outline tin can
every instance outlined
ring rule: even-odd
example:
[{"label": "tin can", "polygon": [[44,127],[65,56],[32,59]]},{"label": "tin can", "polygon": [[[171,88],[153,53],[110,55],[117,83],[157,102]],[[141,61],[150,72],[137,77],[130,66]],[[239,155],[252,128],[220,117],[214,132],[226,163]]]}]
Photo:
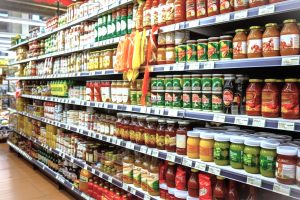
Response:
[{"label": "tin can", "polygon": [[173,106],[173,92],[170,90],[166,90],[165,93],[165,107],[169,107],[172,108]]},{"label": "tin can", "polygon": [[223,95],[222,91],[213,91],[212,94],[212,112],[222,112],[223,110],[223,106],[222,95]]},{"label": "tin can", "polygon": [[186,45],[180,45],[176,46],[176,62],[179,63],[186,62]]},{"label": "tin can", "polygon": [[173,75],[173,90],[182,90],[182,81],[183,83],[182,76],[181,75]]},{"label": "tin can", "polygon": [[193,74],[191,75],[192,87],[192,91],[200,91],[202,86],[201,81],[202,81],[201,78],[202,76],[198,74]]},{"label": "tin can", "polygon": [[151,78],[151,90],[157,90],[157,78],[155,77],[153,78]]},{"label": "tin can", "polygon": [[182,75],[183,79],[183,87],[182,85],[183,91],[191,91],[192,85],[191,75]]},{"label": "tin can", "polygon": [[201,91],[192,91],[192,109],[195,110],[201,110],[202,108],[202,100]]},{"label": "tin can", "polygon": [[164,76],[163,75],[159,75],[158,77],[157,75],[157,85],[156,83],[157,87],[156,86],[157,90],[164,90],[165,89],[164,80]]},{"label": "tin can", "polygon": [[211,37],[207,39],[209,40],[208,44],[208,60],[210,61],[214,61],[219,60],[219,38],[217,37]]},{"label": "tin can", "polygon": [[137,105],[141,105],[141,103],[142,91],[137,91]]},{"label": "tin can", "polygon": [[212,109],[212,92],[210,91],[202,91],[202,110],[207,111],[211,111]]},{"label": "tin can", "polygon": [[212,89],[212,81],[211,74],[203,74],[202,77],[201,81],[202,87],[202,91],[211,91]]},{"label": "tin can", "polygon": [[164,81],[165,89],[168,90],[173,90],[173,76],[171,75],[166,75]]},{"label": "tin can", "polygon": [[180,90],[173,90],[173,108],[181,108],[183,103],[182,100],[182,91]]},{"label": "tin can", "polygon": [[222,36],[221,35],[219,44],[220,52],[220,60],[231,60],[233,57],[233,47],[232,36],[228,35],[224,36]]},{"label": "tin can", "polygon": [[156,105],[160,107],[164,107],[165,105],[165,92],[162,90],[158,90],[157,92],[156,101]]},{"label": "tin can", "polygon": [[223,89],[224,82],[224,78],[222,74],[213,74],[212,79],[212,91],[222,91]]},{"label": "tin can", "polygon": [[189,40],[187,41],[186,50],[186,61],[189,62],[196,62],[197,60],[197,46],[196,42],[197,44],[196,40]]},{"label": "tin can", "polygon": [[130,93],[130,97],[131,105],[137,105],[137,91],[135,90],[131,90]]},{"label": "tin can", "polygon": [[192,107],[192,91],[184,91],[182,96],[183,104],[183,108],[187,109],[191,109]]},{"label": "tin can", "polygon": [[208,40],[206,39],[201,39],[197,40],[197,60],[198,62],[207,61],[208,57]]},{"label": "tin can", "polygon": [[153,106],[157,105],[157,91],[152,90],[151,93],[151,103]]}]

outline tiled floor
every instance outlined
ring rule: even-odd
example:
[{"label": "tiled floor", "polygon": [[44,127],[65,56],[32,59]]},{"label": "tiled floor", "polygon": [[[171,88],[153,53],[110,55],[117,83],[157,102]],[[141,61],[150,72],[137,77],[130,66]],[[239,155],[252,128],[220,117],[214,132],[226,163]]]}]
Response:
[{"label": "tiled floor", "polygon": [[33,170],[32,165],[25,160],[18,157],[16,153],[9,151],[9,146],[6,144],[0,144],[0,200],[70,200],[74,199],[71,195],[64,191],[60,191],[55,183],[46,176],[37,170]]}]

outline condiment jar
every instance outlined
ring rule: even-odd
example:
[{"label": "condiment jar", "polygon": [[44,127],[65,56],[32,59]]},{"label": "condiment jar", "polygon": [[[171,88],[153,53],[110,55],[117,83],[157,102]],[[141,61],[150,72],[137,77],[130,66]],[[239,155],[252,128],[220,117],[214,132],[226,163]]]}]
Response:
[{"label": "condiment jar", "polygon": [[166,64],[166,46],[164,45],[160,45],[157,50],[157,64]]},{"label": "condiment jar", "polygon": [[234,0],[234,10],[236,11],[243,10],[249,8],[249,1],[247,0]]},{"label": "condiment jar", "polygon": [[255,58],[262,57],[262,36],[261,27],[259,26],[251,26],[250,28],[250,32],[247,38],[247,57],[250,58]]},{"label": "condiment jar", "polygon": [[147,124],[146,120],[147,116],[145,115],[138,115],[137,118],[137,124],[135,132],[135,142],[140,145],[144,145],[145,143],[144,137],[146,125]]},{"label": "condiment jar", "polygon": [[262,116],[265,117],[279,117],[280,113],[280,92],[275,79],[265,79],[265,84],[262,90]]},{"label": "condiment jar", "polygon": [[197,60],[198,62],[207,61],[208,57],[208,40],[206,39],[198,39],[197,42]]},{"label": "condiment jar", "polygon": [[275,172],[276,179],[279,183],[291,185],[291,184],[295,184],[296,180],[296,171],[297,159],[298,149],[297,147],[287,146],[278,146],[276,150],[277,154],[276,167],[276,174]]},{"label": "condiment jar", "polygon": [[189,40],[185,43],[187,43],[186,48],[186,61],[189,62],[196,62],[197,60],[197,44],[196,46],[197,41],[195,40]]},{"label": "condiment jar", "polygon": [[170,64],[175,63],[176,59],[175,45],[167,45],[166,48],[166,64]]},{"label": "condiment jar", "polygon": [[245,144],[243,161],[244,161],[243,167],[244,165],[244,170],[249,173],[255,174],[259,173],[259,162],[260,150],[260,146],[261,140],[257,138],[249,137],[251,138],[246,138],[244,144]]},{"label": "condiment jar", "polygon": [[219,60],[219,37],[211,37],[209,38],[208,39],[208,60],[210,61],[214,61]]},{"label": "condiment jar", "polygon": [[175,120],[167,120],[167,129],[165,131],[165,149],[169,152],[175,152],[176,150],[176,125],[177,121]]},{"label": "condiment jar", "polygon": [[232,136],[230,139],[231,144],[230,145],[229,158],[230,156],[230,164],[232,168],[238,169],[242,169],[243,167],[243,163],[244,145],[244,137],[242,136]]},{"label": "condiment jar", "polygon": [[250,79],[249,82],[250,83],[247,88],[246,91],[246,114],[250,116],[260,116],[261,114],[261,100],[262,84],[261,86],[262,80],[260,79]]},{"label": "condiment jar", "polygon": [[187,156],[190,158],[194,159],[198,159],[199,157],[199,150],[200,136],[200,132],[198,131],[192,130],[194,131],[188,131],[187,134],[188,139],[187,140]]},{"label": "condiment jar", "polygon": [[201,161],[207,162],[211,162],[213,161],[213,157],[214,139],[214,133],[205,130],[201,130],[200,135],[200,149],[199,156]]},{"label": "condiment jar", "polygon": [[176,132],[176,153],[180,155],[186,155],[186,154],[187,148],[186,150],[187,143],[186,145],[187,139],[187,131],[191,130],[190,125],[190,121],[184,120],[180,121],[178,121],[179,126]]},{"label": "condiment jar", "polygon": [[262,53],[263,57],[267,57],[278,56],[280,55],[280,33],[278,29],[278,27],[276,23],[269,23],[265,26],[266,28],[262,37]]},{"label": "condiment jar", "polygon": [[276,159],[277,154],[276,151],[277,145],[278,147],[280,143],[278,141],[274,140],[264,140],[266,141],[262,141],[260,147],[261,147],[260,154],[260,159],[259,163],[260,167],[260,172],[262,176],[268,177],[272,178],[275,177]]},{"label": "condiment jar", "polygon": [[283,22],[284,24],[280,34],[280,52],[281,56],[296,55],[300,54],[299,53],[299,34],[300,32],[295,19],[288,19]]},{"label": "condiment jar", "polygon": [[145,129],[145,135],[144,133],[145,141],[145,145],[149,147],[154,148],[156,147],[156,133],[158,118],[156,117],[149,117],[146,119],[147,123],[147,127]]},{"label": "condiment jar", "polygon": [[247,58],[247,37],[246,30],[244,29],[236,29],[235,32],[236,33],[234,38],[233,39],[233,59],[240,59]]},{"label": "condiment jar", "polygon": [[268,0],[249,0],[249,7],[251,8],[260,6],[264,5],[268,3]]},{"label": "condiment jar", "polygon": [[166,124],[166,120],[162,118],[158,120],[158,125],[156,133],[156,145],[158,149],[163,150],[165,149],[165,134]]},{"label": "condiment jar", "polygon": [[215,142],[214,143],[214,160],[215,164],[224,166],[229,164],[229,152],[230,142],[229,144],[230,139],[229,135],[220,134],[216,134],[214,137]]},{"label": "condiment jar", "polygon": [[285,79],[285,84],[281,92],[281,116],[285,119],[299,119],[299,88],[297,83],[297,79]]},{"label": "condiment jar", "polygon": [[223,35],[225,36],[221,36],[220,39],[219,45],[220,51],[219,49],[220,54],[219,56],[220,60],[229,60],[233,58],[233,45],[232,36],[228,35]]},{"label": "condiment jar", "polygon": [[211,1],[207,1],[207,15],[209,16],[213,16],[219,14],[220,5],[220,1],[218,0],[209,0]]}]

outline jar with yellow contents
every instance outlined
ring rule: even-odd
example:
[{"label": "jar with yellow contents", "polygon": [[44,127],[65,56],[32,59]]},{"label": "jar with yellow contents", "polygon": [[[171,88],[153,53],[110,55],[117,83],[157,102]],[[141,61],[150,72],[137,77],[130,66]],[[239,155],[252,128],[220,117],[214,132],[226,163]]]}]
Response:
[{"label": "jar with yellow contents", "polygon": [[187,156],[190,158],[194,159],[198,159],[199,157],[199,150],[200,136],[200,132],[196,130],[192,130],[194,131],[188,131],[187,134],[188,139],[187,140]]},{"label": "jar with yellow contents", "polygon": [[207,162],[211,162],[215,159],[213,158],[214,142],[214,133],[208,130],[201,130],[200,135],[200,149],[199,156],[201,161]]}]

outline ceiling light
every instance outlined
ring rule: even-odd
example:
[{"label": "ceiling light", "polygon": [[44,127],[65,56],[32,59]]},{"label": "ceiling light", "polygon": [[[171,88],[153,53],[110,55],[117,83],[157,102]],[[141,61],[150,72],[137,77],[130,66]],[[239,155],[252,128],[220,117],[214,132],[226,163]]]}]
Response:
[{"label": "ceiling light", "polygon": [[14,23],[21,24],[36,26],[45,26],[45,23],[43,22],[28,20],[23,19],[19,18],[15,18],[9,17],[10,18],[0,17],[0,22]]}]

